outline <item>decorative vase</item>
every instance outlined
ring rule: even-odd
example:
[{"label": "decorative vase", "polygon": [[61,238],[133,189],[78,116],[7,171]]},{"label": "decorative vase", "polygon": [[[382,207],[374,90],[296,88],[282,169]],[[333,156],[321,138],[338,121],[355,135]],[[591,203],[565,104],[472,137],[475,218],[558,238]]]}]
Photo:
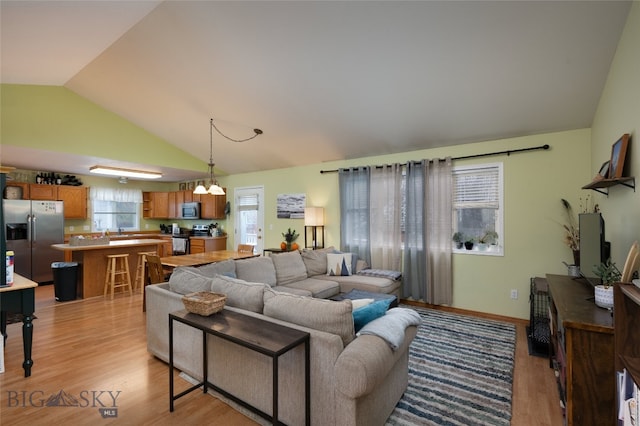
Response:
[{"label": "decorative vase", "polygon": [[488,248],[488,244],[484,243],[478,243],[477,245],[478,251],[486,251]]},{"label": "decorative vase", "polygon": [[579,267],[580,265],[580,250],[573,250],[574,265]]},{"label": "decorative vase", "polygon": [[597,306],[607,309],[612,309],[614,304],[613,301],[613,287],[614,286],[610,285],[606,287],[602,285],[596,285],[595,288],[595,302]]}]

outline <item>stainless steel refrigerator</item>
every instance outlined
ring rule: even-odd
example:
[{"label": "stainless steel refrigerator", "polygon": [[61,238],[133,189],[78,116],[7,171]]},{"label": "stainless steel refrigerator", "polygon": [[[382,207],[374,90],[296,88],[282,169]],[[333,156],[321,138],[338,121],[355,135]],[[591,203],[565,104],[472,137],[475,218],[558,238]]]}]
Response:
[{"label": "stainless steel refrigerator", "polygon": [[50,245],[64,242],[64,226],[63,201],[25,200],[3,200],[4,218],[6,229],[7,250],[14,250],[14,272],[39,283],[53,281],[53,276],[50,263],[63,261],[63,252],[53,249]]}]

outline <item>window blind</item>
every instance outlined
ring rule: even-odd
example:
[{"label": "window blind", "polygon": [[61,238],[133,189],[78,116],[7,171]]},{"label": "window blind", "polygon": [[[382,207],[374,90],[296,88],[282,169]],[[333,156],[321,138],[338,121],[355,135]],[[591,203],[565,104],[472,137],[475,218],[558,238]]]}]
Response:
[{"label": "window blind", "polygon": [[484,168],[453,170],[454,184],[454,208],[499,208],[499,166],[492,166]]},{"label": "window blind", "polygon": [[243,195],[238,198],[236,204],[237,208],[241,211],[258,210],[259,204],[258,194],[249,194],[247,195]]}]

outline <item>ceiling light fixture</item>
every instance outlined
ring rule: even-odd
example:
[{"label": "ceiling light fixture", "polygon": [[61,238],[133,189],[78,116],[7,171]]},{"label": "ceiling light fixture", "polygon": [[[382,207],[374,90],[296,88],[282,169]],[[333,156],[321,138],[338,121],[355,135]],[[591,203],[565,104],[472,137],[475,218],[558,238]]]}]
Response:
[{"label": "ceiling light fixture", "polygon": [[215,164],[213,161],[213,156],[212,152],[213,146],[213,129],[215,129],[220,135],[229,140],[235,142],[244,142],[252,139],[263,133],[261,129],[254,129],[254,135],[248,138],[239,140],[231,138],[225,135],[216,127],[212,117],[210,120],[210,157],[208,165],[210,177],[210,186],[208,190],[204,185],[198,185],[193,192],[195,194],[200,194],[225,195],[223,188],[219,186],[216,179],[215,180],[214,169]]},{"label": "ceiling light fixture", "polygon": [[162,173],[137,170],[103,166],[94,166],[89,169],[90,173],[99,174],[122,177],[144,179],[157,179],[162,177]]}]

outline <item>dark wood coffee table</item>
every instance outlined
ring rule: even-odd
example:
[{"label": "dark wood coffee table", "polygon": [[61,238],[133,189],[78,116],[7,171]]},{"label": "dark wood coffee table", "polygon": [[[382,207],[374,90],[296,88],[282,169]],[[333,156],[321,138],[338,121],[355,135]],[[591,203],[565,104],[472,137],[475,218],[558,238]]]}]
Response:
[{"label": "dark wood coffee table", "polygon": [[[310,334],[302,331],[277,324],[230,310],[224,310],[210,316],[202,316],[191,313],[185,310],[169,313],[169,351],[170,411],[173,412],[175,400],[202,386],[205,394],[209,387],[214,390],[276,424],[280,424],[278,417],[278,360],[279,356],[304,343],[305,351],[305,417],[306,425],[310,425]],[[208,381],[207,334],[213,335],[263,354],[272,358],[273,378],[273,411],[271,416],[256,408],[232,394],[216,386]],[[176,395],[174,395],[173,366],[173,328],[174,320],[202,331],[203,343],[203,381]]]}]

